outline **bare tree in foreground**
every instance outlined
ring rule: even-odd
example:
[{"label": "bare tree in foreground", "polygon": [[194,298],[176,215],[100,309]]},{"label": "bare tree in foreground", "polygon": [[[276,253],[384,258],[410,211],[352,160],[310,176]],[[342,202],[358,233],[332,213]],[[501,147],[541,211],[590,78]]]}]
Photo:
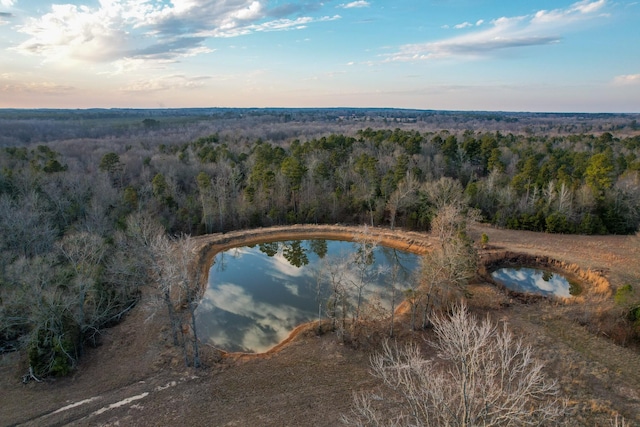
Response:
[{"label": "bare tree in foreground", "polygon": [[[196,267],[193,262],[195,242],[190,236],[185,235],[172,239],[164,235],[158,235],[152,244],[155,264],[153,268],[163,300],[168,310],[174,345],[182,347],[186,365],[189,366],[200,367],[199,347],[195,317],[195,311],[200,295],[198,281],[199,275]],[[187,340],[191,342],[192,354],[192,363],[190,363],[187,351],[188,344]],[[179,307],[188,308],[188,319],[185,319],[185,311]],[[185,330],[191,330],[191,337],[185,336]]]},{"label": "bare tree in foreground", "polygon": [[[432,234],[438,238],[440,244],[436,246],[422,258],[421,276],[421,285],[418,291],[422,300],[422,327],[426,328],[429,322],[429,318],[432,308],[439,304],[443,304],[454,295],[464,293],[469,280],[475,275],[477,266],[477,254],[472,241],[467,234],[468,223],[474,221],[476,217],[476,212],[463,212],[459,206],[446,204],[441,206],[432,222]],[[412,317],[412,330],[416,326]],[[439,182],[447,182],[445,179]]]},{"label": "bare tree in foreground", "polygon": [[415,344],[402,348],[385,343],[382,352],[373,356],[371,362],[373,375],[381,379],[388,393],[381,397],[370,392],[355,395],[352,414],[343,417],[344,424],[361,426],[404,425],[429,426],[516,426],[560,424],[565,411],[565,405],[559,397],[556,381],[547,379],[542,371],[543,365],[533,357],[532,348],[513,336],[506,327],[500,328],[487,319],[481,322],[470,315],[463,304],[450,315],[434,317],[432,321],[437,340],[430,343],[437,353],[437,359],[425,360]]}]

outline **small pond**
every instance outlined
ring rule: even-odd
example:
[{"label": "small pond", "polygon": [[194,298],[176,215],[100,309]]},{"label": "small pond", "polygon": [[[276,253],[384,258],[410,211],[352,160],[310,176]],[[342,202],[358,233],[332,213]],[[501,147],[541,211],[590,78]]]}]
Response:
[{"label": "small pond", "polygon": [[571,282],[561,275],[545,270],[523,267],[513,268],[499,268],[491,274],[493,279],[514,291],[526,293],[532,293],[544,295],[550,295],[562,297],[568,297],[576,295],[580,293],[581,289],[579,285]]},{"label": "small pond", "polygon": [[[338,278],[345,287],[351,307],[356,307],[359,293],[363,300],[380,299],[382,306],[390,307],[392,282],[399,290],[396,294],[396,301],[401,300],[401,291],[409,287],[409,277],[419,264],[420,256],[380,246],[364,251],[369,254],[362,263],[362,244],[344,241],[322,240],[297,240],[295,241],[273,242],[251,246],[234,248],[217,254],[209,271],[208,287],[196,311],[196,323],[200,339],[226,351],[265,352],[285,339],[295,327],[320,317],[326,318],[329,310],[327,302],[332,298],[331,277]],[[353,285],[364,281],[369,284],[360,291]]]}]

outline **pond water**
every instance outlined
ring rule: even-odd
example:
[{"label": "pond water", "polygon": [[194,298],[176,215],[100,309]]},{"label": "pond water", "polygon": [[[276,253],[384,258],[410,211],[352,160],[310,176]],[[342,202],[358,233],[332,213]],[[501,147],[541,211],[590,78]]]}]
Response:
[{"label": "pond water", "polygon": [[[234,248],[217,254],[210,269],[208,287],[196,311],[196,323],[200,339],[226,351],[263,352],[283,341],[298,325],[326,316],[329,309],[327,304],[332,294],[331,277],[336,278],[339,272],[341,282],[347,290],[351,307],[356,307],[359,292],[364,300],[380,297],[383,306],[390,307],[391,283],[395,283],[400,292],[409,287],[409,277],[419,264],[419,256],[380,246],[375,247],[370,251],[359,243],[327,240],[298,240],[294,241],[273,242],[252,246]],[[369,284],[360,291],[356,285],[365,281]],[[366,259],[358,255],[367,254]]]},{"label": "pond water", "polygon": [[564,277],[555,273],[549,271],[533,268],[519,267],[517,268],[501,268],[491,273],[493,279],[510,289],[519,292],[532,293],[544,295],[551,295],[563,297],[568,297],[579,294],[581,289],[577,284],[571,282]]}]

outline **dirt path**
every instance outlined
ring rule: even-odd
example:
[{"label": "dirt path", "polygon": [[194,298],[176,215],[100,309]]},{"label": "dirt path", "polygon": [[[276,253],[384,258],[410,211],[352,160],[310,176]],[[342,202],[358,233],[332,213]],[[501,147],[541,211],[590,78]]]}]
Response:
[{"label": "dirt path", "polygon": [[[145,298],[121,324],[105,332],[101,348],[90,350],[72,377],[39,383],[20,384],[20,377],[26,370],[14,353],[0,358],[0,425],[54,426],[59,425],[207,425],[238,426],[251,425],[278,426],[337,425],[341,414],[349,410],[352,392],[375,384],[368,374],[368,350],[353,350],[340,344],[330,335],[319,336],[303,333],[277,353],[246,360],[227,360],[218,364],[209,363],[205,370],[193,371],[184,368],[179,355],[167,341],[164,312],[150,292],[144,292]],[[562,388],[572,401],[573,425],[607,425],[613,411],[624,414],[635,425],[640,425],[640,358],[637,352],[614,345],[605,336],[594,334],[567,317],[566,308],[549,302],[528,305],[513,301],[493,287],[479,283],[475,285],[473,304],[498,319],[506,320],[544,354],[550,372],[559,379]],[[547,256],[603,272],[614,285],[639,282],[640,268],[637,242],[626,236],[566,236],[499,230],[484,226],[475,226],[471,234],[478,240],[481,233],[489,235],[491,251],[508,251]],[[348,239],[354,235],[353,227],[296,226],[200,237],[201,263],[205,266],[215,251],[249,242],[316,237]],[[375,229],[384,244],[417,251],[427,250],[432,241],[425,234]]]},{"label": "dirt path", "polygon": [[196,379],[197,377],[174,376],[173,380],[171,375],[162,375],[152,377],[108,391],[99,395],[92,396],[78,401],[73,401],[57,409],[34,414],[31,419],[21,421],[14,425],[27,426],[58,426],[75,424],[80,425],[94,424],[100,420],[110,416],[109,412],[124,407],[134,408],[144,404],[146,399],[161,399],[163,394],[171,394],[170,389],[181,383]]}]

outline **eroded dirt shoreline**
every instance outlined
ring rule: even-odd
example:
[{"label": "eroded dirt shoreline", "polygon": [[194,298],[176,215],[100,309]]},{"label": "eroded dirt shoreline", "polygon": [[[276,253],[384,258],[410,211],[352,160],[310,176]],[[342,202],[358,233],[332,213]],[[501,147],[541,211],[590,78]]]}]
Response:
[{"label": "eroded dirt shoreline", "polygon": [[294,225],[288,226],[263,228],[237,231],[228,233],[199,236],[197,240],[198,263],[200,267],[210,265],[215,255],[220,252],[234,247],[252,245],[273,241],[288,240],[321,239],[334,240],[353,241],[361,236],[367,236],[381,245],[408,252],[419,254],[424,254],[433,244],[433,240],[428,234],[372,227],[359,227],[335,225]]},{"label": "eroded dirt shoreline", "polygon": [[[104,332],[102,347],[90,351],[72,377],[41,383],[20,384],[20,377],[25,368],[13,353],[0,358],[0,425],[229,425],[338,425],[340,414],[349,411],[352,392],[375,384],[368,372],[368,351],[352,349],[339,344],[331,334],[320,336],[302,333],[274,354],[254,359],[227,360],[198,371],[183,368],[180,356],[168,341],[165,314],[150,290],[144,288],[142,301],[121,324]],[[572,425],[606,425],[612,412],[622,413],[634,426],[640,423],[640,357],[636,351],[615,345],[604,335],[591,333],[575,319],[568,319],[570,307],[550,301],[527,304],[514,300],[492,285],[477,280],[472,287],[474,309],[506,322],[544,355],[550,374],[559,379],[562,389],[572,400]],[[615,287],[625,283],[637,283],[640,277],[639,248],[631,236],[567,236],[500,230],[481,225],[472,227],[472,236],[477,241],[482,232],[489,234],[490,244],[483,254],[506,251],[550,258],[602,273]],[[274,228],[199,237],[200,248],[206,249],[198,262],[206,263],[212,251],[261,241],[318,237],[348,240],[355,228],[338,226],[296,226]],[[427,249],[433,242],[427,234],[380,230],[389,240],[381,243],[409,251],[413,248]],[[420,333],[412,336],[421,342]]]}]

